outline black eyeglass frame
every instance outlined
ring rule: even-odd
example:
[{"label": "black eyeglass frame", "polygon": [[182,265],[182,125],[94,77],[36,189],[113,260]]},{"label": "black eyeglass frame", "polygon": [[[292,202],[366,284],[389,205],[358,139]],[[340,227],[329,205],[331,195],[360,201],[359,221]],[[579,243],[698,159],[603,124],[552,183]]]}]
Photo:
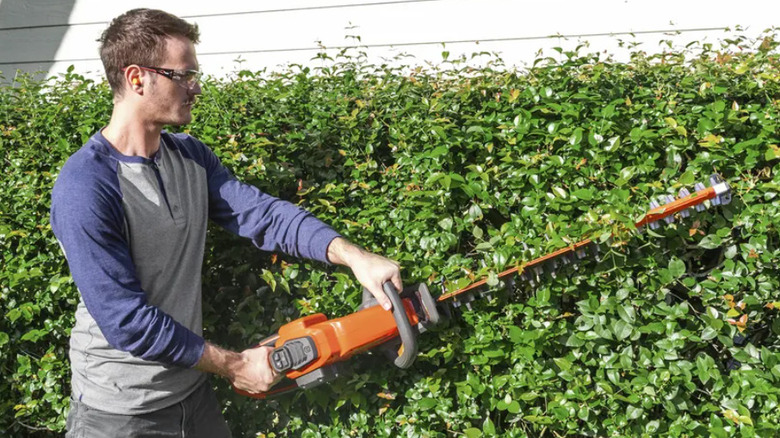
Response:
[{"label": "black eyeglass frame", "polygon": [[[171,80],[191,87],[200,81],[202,75],[202,71],[190,69],[184,70],[177,70],[166,68],[155,67],[136,65],[141,69],[153,72],[165,77]],[[129,67],[126,67],[122,70],[125,70]],[[189,75],[190,79],[186,79]]]}]

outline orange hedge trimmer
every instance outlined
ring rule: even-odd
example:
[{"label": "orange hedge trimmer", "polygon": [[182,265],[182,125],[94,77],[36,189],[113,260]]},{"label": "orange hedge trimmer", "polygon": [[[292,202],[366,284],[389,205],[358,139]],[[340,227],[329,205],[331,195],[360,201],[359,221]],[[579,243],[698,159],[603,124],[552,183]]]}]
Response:
[{"label": "orange hedge trimmer", "polygon": [[[401,368],[410,368],[417,355],[417,335],[441,320],[439,309],[449,312],[445,304],[449,301],[455,308],[463,304],[469,307],[476,290],[487,283],[487,278],[457,290],[443,293],[435,300],[424,283],[405,288],[400,294],[389,281],[383,286],[393,305],[392,312],[383,310],[366,290],[363,294],[363,302],[358,312],[331,320],[321,313],[303,317],[282,326],[277,333],[261,341],[257,346],[271,346],[275,348],[270,359],[272,367],[279,373],[284,373],[287,379],[265,393],[252,394],[237,390],[241,394],[260,399],[282,394],[300,388],[309,388],[339,377],[341,363],[355,354],[380,347],[391,356],[395,365]],[[655,229],[661,225],[658,221],[673,222],[677,213],[682,217],[689,217],[691,207],[701,212],[708,201],[713,205],[728,204],[731,200],[730,187],[719,175],[711,175],[709,188],[698,182],[692,195],[686,188],[681,189],[676,200],[670,196],[663,197],[663,206],[653,200],[650,212],[634,224],[638,230],[646,226]],[[587,249],[598,257],[598,245],[589,238],[499,273],[498,279],[519,275],[520,280],[535,284],[545,272],[554,272],[559,263],[565,264],[587,257]]]}]

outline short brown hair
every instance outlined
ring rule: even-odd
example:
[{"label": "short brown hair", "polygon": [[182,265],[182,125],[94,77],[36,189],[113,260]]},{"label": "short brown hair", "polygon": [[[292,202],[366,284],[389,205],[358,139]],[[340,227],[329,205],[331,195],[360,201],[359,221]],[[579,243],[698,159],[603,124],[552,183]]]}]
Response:
[{"label": "short brown hair", "polygon": [[193,44],[198,44],[200,35],[197,24],[192,24],[180,18],[166,12],[159,10],[141,8],[131,10],[113,19],[109,26],[100,37],[100,56],[110,85],[115,95],[122,95],[123,68],[133,64],[156,67],[163,59],[165,52],[165,41],[167,37],[183,36],[189,39]]}]

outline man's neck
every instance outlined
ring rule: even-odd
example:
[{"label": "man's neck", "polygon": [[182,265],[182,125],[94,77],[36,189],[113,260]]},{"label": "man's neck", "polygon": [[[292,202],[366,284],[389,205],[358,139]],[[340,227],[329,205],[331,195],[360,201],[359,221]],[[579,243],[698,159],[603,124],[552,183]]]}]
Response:
[{"label": "man's neck", "polygon": [[162,127],[154,124],[150,124],[133,117],[126,116],[122,111],[115,107],[110,122],[102,131],[103,136],[110,142],[112,146],[122,154],[128,156],[139,156],[147,158],[151,157],[158,151],[160,144],[160,138]]}]

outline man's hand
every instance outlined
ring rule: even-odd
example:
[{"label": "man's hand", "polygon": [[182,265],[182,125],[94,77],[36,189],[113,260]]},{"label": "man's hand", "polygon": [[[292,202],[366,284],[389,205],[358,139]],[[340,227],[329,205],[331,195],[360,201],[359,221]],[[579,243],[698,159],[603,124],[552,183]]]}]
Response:
[{"label": "man's hand", "polygon": [[384,257],[369,252],[356,246],[345,239],[339,237],[333,240],[328,247],[327,256],[331,263],[344,265],[351,268],[356,278],[377,300],[380,305],[386,310],[392,310],[392,304],[384,292],[383,285],[386,281],[390,281],[399,292],[403,290],[403,286],[400,273],[400,267],[398,263]]},{"label": "man's hand", "polygon": [[269,347],[260,347],[248,349],[240,353],[223,349],[207,342],[202,357],[196,366],[199,370],[218,374],[228,378],[237,389],[255,394],[267,391],[283,378],[283,374],[276,373],[271,366],[269,358],[274,348]]}]

